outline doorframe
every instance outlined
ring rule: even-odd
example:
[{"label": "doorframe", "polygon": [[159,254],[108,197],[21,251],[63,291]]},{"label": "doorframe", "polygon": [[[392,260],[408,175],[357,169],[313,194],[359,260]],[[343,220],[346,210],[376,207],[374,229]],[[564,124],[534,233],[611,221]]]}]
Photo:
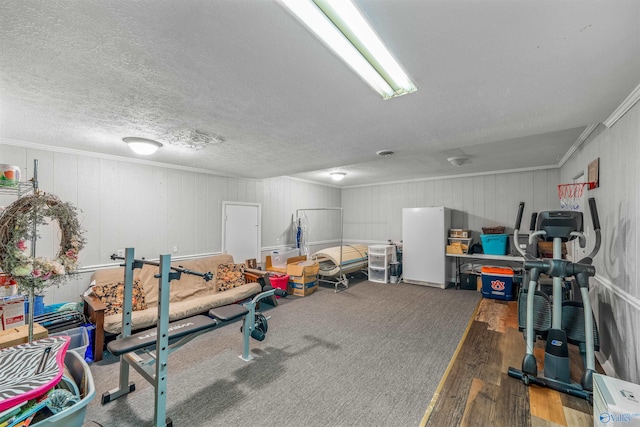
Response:
[{"label": "doorframe", "polygon": [[262,246],[261,245],[261,224],[262,220],[261,209],[261,203],[243,202],[222,201],[222,215],[221,219],[222,231],[222,240],[221,244],[222,254],[226,253],[226,210],[227,206],[232,205],[249,206],[253,206],[257,207],[258,212],[257,225],[257,245],[256,262],[261,263]]}]

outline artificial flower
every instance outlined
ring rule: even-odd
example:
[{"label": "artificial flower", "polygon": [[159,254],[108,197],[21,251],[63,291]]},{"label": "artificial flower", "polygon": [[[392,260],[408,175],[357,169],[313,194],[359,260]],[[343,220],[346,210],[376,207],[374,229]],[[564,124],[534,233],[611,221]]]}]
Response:
[{"label": "artificial flower", "polygon": [[22,277],[26,276],[30,274],[33,268],[34,267],[30,264],[23,264],[15,267],[11,272],[12,276]]},{"label": "artificial flower", "polygon": [[26,251],[27,249],[27,245],[25,240],[24,239],[20,239],[16,245],[18,249],[22,251]]}]

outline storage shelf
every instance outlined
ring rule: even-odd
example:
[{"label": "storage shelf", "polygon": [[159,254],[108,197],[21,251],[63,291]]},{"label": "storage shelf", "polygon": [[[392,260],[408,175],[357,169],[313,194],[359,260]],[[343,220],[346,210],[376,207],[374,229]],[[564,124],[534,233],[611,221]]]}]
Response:
[{"label": "storage shelf", "polygon": [[14,185],[8,186],[0,186],[0,195],[9,195],[16,196],[19,198],[33,191],[33,183],[29,181],[30,182],[19,182]]},{"label": "storage shelf", "polygon": [[368,247],[369,257],[369,268],[368,273],[369,281],[380,283],[389,283],[389,266],[391,262],[394,246],[392,245],[374,245]]}]

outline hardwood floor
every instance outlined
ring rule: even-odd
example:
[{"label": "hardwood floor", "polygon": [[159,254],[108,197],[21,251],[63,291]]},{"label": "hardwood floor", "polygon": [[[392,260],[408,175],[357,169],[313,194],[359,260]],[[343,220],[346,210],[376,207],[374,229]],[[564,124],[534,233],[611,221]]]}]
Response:
[{"label": "hardwood floor", "polygon": [[[563,426],[572,427],[593,425],[592,406],[585,400],[546,388],[535,386],[526,386],[518,380],[507,375],[508,367],[520,368],[525,349],[523,334],[518,330],[517,303],[490,299],[482,299],[467,333],[439,387],[421,423],[421,427],[468,426],[481,426],[504,427],[527,426],[538,427]],[[571,378],[578,383],[582,364],[577,348],[570,345]],[[544,343],[538,340],[534,350],[541,373],[544,350]],[[597,366],[598,371],[603,371]]]}]

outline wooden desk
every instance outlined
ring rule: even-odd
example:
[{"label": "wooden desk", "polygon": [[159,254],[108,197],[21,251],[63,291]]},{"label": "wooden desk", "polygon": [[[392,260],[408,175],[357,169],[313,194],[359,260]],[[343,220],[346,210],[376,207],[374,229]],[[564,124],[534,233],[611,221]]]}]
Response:
[{"label": "wooden desk", "polygon": [[524,261],[524,257],[507,255],[472,254],[453,254],[447,253],[446,256],[455,258],[456,266],[456,270],[455,284],[457,289],[460,283],[461,267],[466,258],[467,262],[473,265],[475,260],[479,265],[490,265],[497,261],[498,262],[510,264],[517,263],[522,264]]},{"label": "wooden desk", "polygon": [[[28,342],[28,325],[24,325],[16,327],[4,331],[0,331],[0,349],[14,346]],[[37,323],[34,323],[33,334],[33,340],[35,340],[48,337],[48,330]]]}]

